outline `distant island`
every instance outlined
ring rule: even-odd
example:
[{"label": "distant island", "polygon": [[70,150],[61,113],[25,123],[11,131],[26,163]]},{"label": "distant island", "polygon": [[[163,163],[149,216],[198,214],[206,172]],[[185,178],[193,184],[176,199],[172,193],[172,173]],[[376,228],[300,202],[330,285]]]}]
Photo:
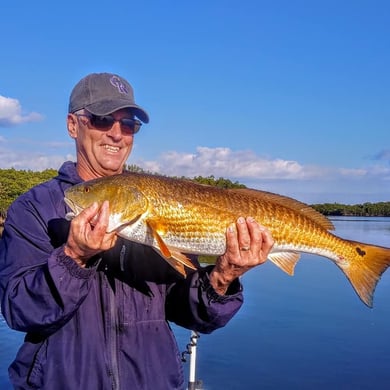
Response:
[{"label": "distant island", "polygon": [[[40,172],[27,170],[17,170],[12,168],[10,169],[0,169],[0,237],[2,232],[5,219],[9,205],[20,195],[39,183],[49,180],[57,175],[57,170],[53,169],[48,169]],[[390,202],[368,203],[348,205],[337,203],[311,204],[310,206],[325,216],[349,216],[380,217],[390,217]],[[216,186],[222,188],[246,188],[246,186],[237,182],[233,182],[228,179],[220,178],[216,178],[212,175],[207,177],[198,176],[191,179],[202,184],[206,184]],[[127,165],[125,169],[134,172],[144,172],[143,169],[135,165]]]},{"label": "distant island", "polygon": [[336,203],[312,204],[311,207],[312,207],[322,214],[326,216],[358,216],[385,217],[390,217],[390,202],[383,202],[371,203],[367,202],[362,204],[348,205]]}]

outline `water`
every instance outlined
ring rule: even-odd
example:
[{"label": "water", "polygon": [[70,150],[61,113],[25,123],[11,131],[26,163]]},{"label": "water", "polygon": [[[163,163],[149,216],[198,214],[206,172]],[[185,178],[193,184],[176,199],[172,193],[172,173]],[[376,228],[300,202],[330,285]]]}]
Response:
[{"label": "water", "polygon": [[[223,389],[244,389],[248,390],[267,389],[318,389],[361,389],[390,389],[390,304],[390,269],[384,274],[376,289],[373,309],[369,309],[360,301],[344,275],[331,261],[317,256],[303,255],[296,268],[294,277],[287,276],[270,262],[246,274],[243,279],[245,298],[244,306],[226,327],[209,335],[202,335],[198,341],[197,356],[197,378],[202,380],[204,389],[210,390]],[[333,218],[337,234],[342,237],[390,247],[390,218],[344,218]],[[175,328],[180,347],[184,349],[189,337],[188,331]],[[185,367],[188,372],[188,362]]]},{"label": "water", "polygon": [[[246,274],[243,279],[245,298],[244,306],[226,327],[208,335],[200,335],[197,351],[197,378],[203,381],[203,389],[210,390],[305,389],[379,390],[390,389],[390,306],[388,302],[390,297],[390,270],[384,274],[376,290],[373,309],[367,308],[358,298],[344,275],[331,261],[317,256],[303,255],[296,268],[294,278],[285,274],[270,262]],[[390,247],[390,218],[340,218],[332,218],[337,234],[342,237]],[[0,389],[8,389],[7,368],[24,336],[9,330],[0,317]],[[190,335],[189,331],[174,326],[180,348],[184,350]],[[187,374],[189,363],[183,363]]]}]

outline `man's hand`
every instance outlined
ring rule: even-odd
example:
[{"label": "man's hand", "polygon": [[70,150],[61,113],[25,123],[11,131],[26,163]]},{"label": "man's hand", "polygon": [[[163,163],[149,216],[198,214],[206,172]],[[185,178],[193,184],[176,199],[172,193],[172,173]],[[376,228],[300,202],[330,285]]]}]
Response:
[{"label": "man's hand", "polygon": [[274,241],[269,230],[259,224],[251,217],[244,218],[240,217],[235,224],[229,226],[226,233],[227,245],[225,254],[219,257],[214,268],[210,274],[210,282],[216,292],[221,295],[225,294],[229,286],[235,279],[254,267],[263,264],[266,260],[274,244]]},{"label": "man's hand", "polygon": [[109,221],[109,204],[106,200],[99,209],[98,205],[96,202],[89,207],[85,209],[76,217],[71,222],[70,229],[67,241],[64,247],[64,251],[66,255],[72,258],[83,268],[89,259],[100,252],[108,250],[114,246],[117,238],[115,232],[110,233],[106,233]]}]

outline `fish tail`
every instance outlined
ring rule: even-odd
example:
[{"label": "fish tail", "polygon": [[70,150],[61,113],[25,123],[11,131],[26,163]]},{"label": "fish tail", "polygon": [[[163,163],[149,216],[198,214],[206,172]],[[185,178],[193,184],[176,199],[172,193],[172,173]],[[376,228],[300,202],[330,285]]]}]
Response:
[{"label": "fish tail", "polygon": [[348,261],[345,257],[340,257],[340,261],[336,263],[343,271],[351,283],[357,294],[360,298],[367,306],[372,307],[373,305],[373,297],[376,286],[381,276],[390,265],[390,248],[371,245],[353,241],[348,241],[354,253],[353,259]]}]

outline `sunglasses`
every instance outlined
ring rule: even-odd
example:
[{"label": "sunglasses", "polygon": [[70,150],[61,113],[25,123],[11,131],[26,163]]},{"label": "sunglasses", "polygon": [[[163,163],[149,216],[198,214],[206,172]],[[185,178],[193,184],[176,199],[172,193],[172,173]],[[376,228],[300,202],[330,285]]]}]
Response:
[{"label": "sunglasses", "polygon": [[95,128],[99,130],[107,131],[111,129],[115,122],[119,122],[121,127],[122,132],[129,134],[134,134],[138,132],[142,124],[139,120],[128,118],[124,118],[117,120],[111,115],[98,116],[93,114],[75,114],[76,116],[81,117],[87,117],[91,125]]}]

